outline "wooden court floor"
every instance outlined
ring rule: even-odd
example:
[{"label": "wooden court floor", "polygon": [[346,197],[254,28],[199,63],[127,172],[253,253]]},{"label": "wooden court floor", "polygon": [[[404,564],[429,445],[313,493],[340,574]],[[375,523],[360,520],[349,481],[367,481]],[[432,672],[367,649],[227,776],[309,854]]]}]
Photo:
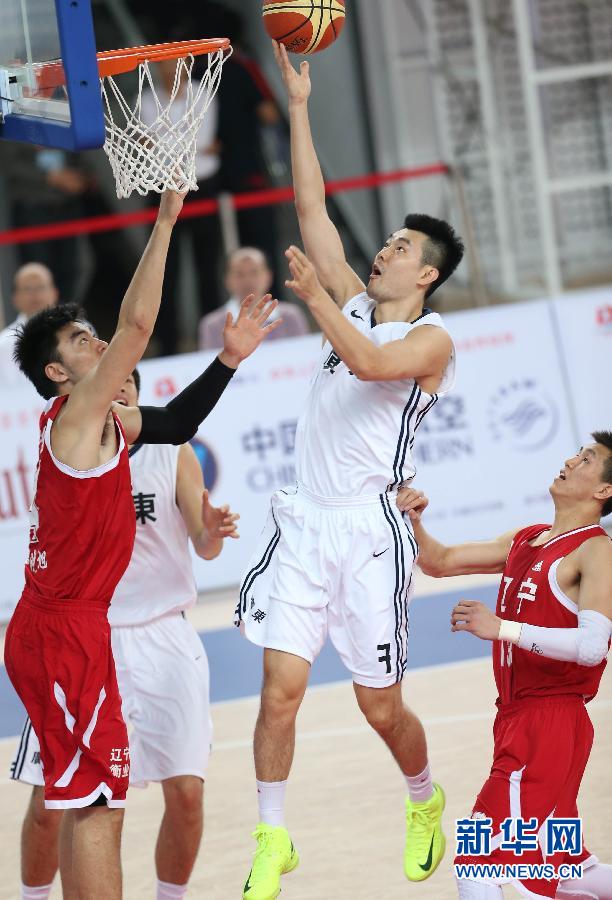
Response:
[{"label": "wooden court floor", "polygon": [[[489,661],[478,660],[410,672],[405,681],[405,697],[422,718],[427,730],[434,777],[442,783],[447,793],[446,831],[450,846],[445,860],[432,878],[418,886],[405,881],[402,870],[404,784],[384,746],[360,718],[349,682],[314,688],[307,694],[299,720],[295,763],[287,794],[288,827],[303,860],[296,871],[283,879],[282,900],[392,900],[408,897],[450,900],[456,896],[451,874],[453,819],[467,814],[490,765],[494,691]],[[206,790],[206,828],[204,840],[188,896],[216,900],[239,900],[254,844],[250,835],[256,823],[256,803],[251,755],[251,737],[258,701],[252,698],[214,706],[215,743]],[[604,861],[612,862],[612,764],[612,672],[606,671],[599,696],[589,707],[595,727],[595,744],[579,799],[588,845]],[[161,810],[161,793],[156,785],[144,791],[130,790],[124,835],[123,853],[126,900],[154,898],[153,848]],[[18,850],[20,824],[29,789],[0,778],[0,900],[18,898]],[[0,742],[0,772],[4,776],[16,744],[16,738]],[[517,896],[512,888],[506,888],[506,897]],[[51,896],[61,896],[57,886]]]}]

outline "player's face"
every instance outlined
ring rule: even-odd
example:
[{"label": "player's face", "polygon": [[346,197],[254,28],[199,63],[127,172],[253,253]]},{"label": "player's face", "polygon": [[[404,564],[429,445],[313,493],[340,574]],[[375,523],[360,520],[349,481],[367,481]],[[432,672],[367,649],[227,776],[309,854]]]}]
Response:
[{"label": "player's face", "polygon": [[113,400],[121,405],[132,407],[138,405],[138,392],[135,381],[134,376],[130,374],[115,398]]},{"label": "player's face", "polygon": [[607,484],[603,476],[603,470],[611,452],[605,447],[596,443],[581,448],[577,454],[566,460],[559,474],[554,480],[550,490],[553,497],[571,498],[577,500],[588,500],[594,497],[597,492],[602,490]]},{"label": "player's face", "polygon": [[61,361],[61,366],[70,381],[75,384],[88,374],[98,363],[102,354],[106,349],[108,344],[94,336],[87,324],[80,322],[73,322],[61,329],[58,335],[58,349]]},{"label": "player's face", "polygon": [[368,295],[378,302],[400,300],[411,294],[417,289],[426,287],[435,279],[431,276],[438,273],[433,267],[422,263],[423,244],[427,239],[425,235],[419,232],[404,228],[392,234],[375,258],[368,284]]},{"label": "player's face", "polygon": [[267,293],[272,283],[272,274],[263,256],[253,254],[240,256],[230,263],[226,276],[226,287],[231,296],[242,300],[248,295],[252,293],[258,298]]}]

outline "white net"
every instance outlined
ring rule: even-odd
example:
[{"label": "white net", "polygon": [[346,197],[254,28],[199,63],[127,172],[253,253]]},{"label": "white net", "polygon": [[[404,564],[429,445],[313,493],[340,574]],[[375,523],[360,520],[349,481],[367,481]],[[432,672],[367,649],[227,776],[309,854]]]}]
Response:
[{"label": "white net", "polygon": [[[169,189],[179,192],[197,189],[196,168],[197,136],[204,117],[219,87],[223,65],[232,51],[217,50],[204,56],[177,58],[173,84],[169,94],[157,87],[151,73],[150,60],[138,64],[138,88],[135,102],[131,106],[116,81],[116,75],[101,78],[101,88],[105,113],[106,137],[104,148],[115,176],[117,196],[125,199],[135,191],[142,195]],[[194,71],[195,65],[205,67],[202,76]]]}]

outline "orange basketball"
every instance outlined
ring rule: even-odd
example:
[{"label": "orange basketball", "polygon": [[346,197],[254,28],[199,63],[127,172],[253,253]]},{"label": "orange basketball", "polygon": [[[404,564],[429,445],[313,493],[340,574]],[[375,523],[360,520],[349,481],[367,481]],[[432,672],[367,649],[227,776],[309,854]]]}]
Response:
[{"label": "orange basketball", "polygon": [[268,34],[274,39],[284,44],[291,53],[308,54],[320,51],[331,45],[339,35],[343,27],[345,18],[345,0],[321,0],[317,3],[310,0],[285,0],[285,2],[263,2],[263,21]]}]

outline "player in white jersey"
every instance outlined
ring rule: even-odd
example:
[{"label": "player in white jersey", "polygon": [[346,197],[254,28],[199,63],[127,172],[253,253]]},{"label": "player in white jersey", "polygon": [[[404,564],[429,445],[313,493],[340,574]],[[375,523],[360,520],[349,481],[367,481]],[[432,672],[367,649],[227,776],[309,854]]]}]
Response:
[{"label": "player in white jersey", "polygon": [[452,385],[455,361],[453,343],[440,317],[425,307],[426,298],[452,273],[462,257],[463,245],[447,223],[425,215],[407,216],[405,226],[392,234],[376,257],[367,289],[347,263],[341,240],[326,211],[324,183],[311,136],[307,108],[310,86],[308,62],[302,62],[299,74],[292,68],[284,46],[274,45],[275,53],[289,97],[293,176],[299,222],[307,256],[293,246],[287,252],[292,278],[286,283],[307,304],[326,339],[296,435],[297,487],[274,493],[266,527],[242,583],[235,621],[251,641],[264,647],[264,678],[254,744],[260,822],[256,830],[257,850],[242,894],[246,900],[272,900],[279,892],[281,875],[296,868],[299,859],[284,824],[284,792],[294,753],[295,719],[307,685],[310,667],[328,635],[352,676],[357,701],[368,722],[386,742],[408,784],[405,874],[413,882],[428,878],[442,859],[445,841],[440,827],[445,795],[431,780],[423,725],[402,702],[401,681],[406,668],[410,587],[417,547],[409,520],[404,519],[395,505],[396,490],[415,475],[411,447],[423,416]]},{"label": "player in white jersey", "polygon": [[[157,900],[179,900],[186,894],[188,881],[196,859],[203,828],[203,790],[212,738],[212,726],[209,709],[209,673],[207,656],[199,636],[184,614],[198,598],[189,551],[189,539],[198,555],[209,560],[220,554],[224,538],[237,536],[236,516],[225,506],[218,509],[210,505],[199,462],[191,445],[134,445],[129,452],[136,520],[136,537],[131,561],[115,592],[109,612],[113,652],[125,720],[130,732],[130,785],[145,788],[148,782],[161,782],[165,807],[156,848]],[[11,778],[35,785],[22,830],[22,884],[39,887],[22,888],[22,899],[46,900],[58,865],[58,841],[62,812],[44,809],[42,779],[38,741],[28,721],[11,768]],[[139,376],[137,371],[126,382],[116,401],[127,406],[138,406]],[[78,897],[62,865],[62,886],[65,900]]]}]

